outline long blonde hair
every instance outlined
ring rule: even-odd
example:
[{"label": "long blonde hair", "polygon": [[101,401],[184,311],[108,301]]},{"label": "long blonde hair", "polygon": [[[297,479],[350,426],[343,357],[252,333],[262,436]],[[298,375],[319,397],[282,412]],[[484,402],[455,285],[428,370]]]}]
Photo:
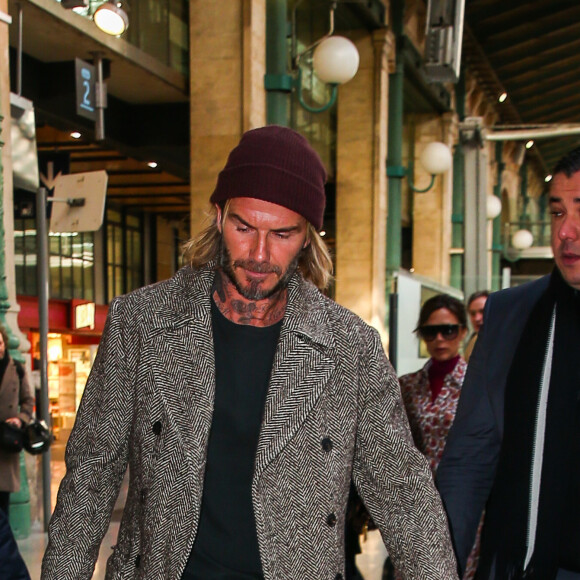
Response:
[{"label": "long blonde hair", "polygon": [[[321,290],[326,290],[333,278],[333,265],[331,255],[324,241],[313,226],[307,221],[307,239],[310,243],[301,252],[298,263],[298,269],[304,278],[310,281]],[[182,247],[184,262],[195,268],[200,268],[219,258],[221,241],[221,235],[217,223],[217,209],[212,206],[212,212],[207,215],[208,225],[196,235],[186,242]],[[222,225],[229,213],[230,200],[227,200],[222,211]]]}]

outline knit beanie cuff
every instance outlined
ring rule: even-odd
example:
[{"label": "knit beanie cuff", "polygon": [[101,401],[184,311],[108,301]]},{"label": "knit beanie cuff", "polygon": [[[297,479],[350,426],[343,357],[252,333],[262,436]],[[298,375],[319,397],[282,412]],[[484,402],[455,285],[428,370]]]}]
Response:
[{"label": "knit beanie cuff", "polygon": [[243,197],[259,199],[285,207],[303,216],[318,230],[322,229],[326,197],[324,187],[326,172],[319,156],[303,136],[288,128],[273,125],[246,132],[238,145],[230,154],[226,165],[219,175],[216,187],[209,201],[220,204],[228,199]]}]

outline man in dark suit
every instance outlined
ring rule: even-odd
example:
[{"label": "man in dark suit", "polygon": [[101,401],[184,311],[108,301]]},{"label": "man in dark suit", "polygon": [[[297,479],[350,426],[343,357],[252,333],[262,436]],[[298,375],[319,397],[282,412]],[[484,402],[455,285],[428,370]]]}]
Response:
[{"label": "man in dark suit", "polygon": [[554,169],[549,195],[552,226],[552,245],[556,266],[551,275],[525,285],[493,294],[487,300],[483,327],[471,358],[457,413],[438,472],[438,484],[448,515],[460,571],[464,569],[482,511],[486,511],[477,579],[580,579],[580,179],[580,151],[579,147],[562,159]]}]

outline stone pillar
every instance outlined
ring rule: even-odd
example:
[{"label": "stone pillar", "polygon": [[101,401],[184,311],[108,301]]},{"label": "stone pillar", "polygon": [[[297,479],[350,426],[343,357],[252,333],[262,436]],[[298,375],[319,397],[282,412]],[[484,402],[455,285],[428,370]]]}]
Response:
[{"label": "stone pillar", "polygon": [[[22,352],[28,352],[30,348],[29,342],[19,329],[17,319],[20,308],[16,301],[14,246],[13,197],[13,173],[11,139],[10,90],[9,45],[9,25],[5,20],[8,15],[8,0],[0,0],[0,323],[6,326],[9,336],[9,347],[11,356],[22,362],[25,358]],[[20,459],[21,475],[21,491],[17,494],[12,494],[11,503],[18,502],[10,512],[10,521],[19,538],[27,537],[30,527],[30,498],[36,506],[38,499],[37,486],[38,473],[36,460],[31,456],[25,457],[23,453]],[[38,509],[33,513],[34,519],[38,519]],[[27,354],[28,362],[31,355]],[[12,22],[11,26],[18,25]]]},{"label": "stone pillar", "polygon": [[[414,272],[445,285],[449,285],[450,273],[449,255],[451,247],[451,225],[453,185],[452,170],[436,177],[433,187],[426,193],[413,193],[413,264]],[[434,141],[440,141],[452,148],[453,138],[452,118],[445,116],[417,116],[414,150],[414,184],[416,188],[425,188],[429,183],[430,177],[420,164],[419,157],[424,147]]]},{"label": "stone pillar", "polygon": [[190,50],[191,154],[191,230],[192,234],[200,230],[204,222],[204,217],[209,206],[208,201],[217,179],[217,175],[224,165],[228,154],[246,130],[266,124],[266,99],[264,87],[265,59],[266,0],[229,0],[225,2],[216,2],[212,0],[191,0],[190,5]]},{"label": "stone pillar", "polygon": [[357,46],[361,59],[359,71],[354,79],[339,89],[338,106],[336,200],[336,300],[372,324],[385,336],[385,284],[386,262],[385,248],[387,201],[386,180],[388,69],[388,55],[394,44],[392,34],[383,29],[369,35],[365,30],[354,33],[350,36]]},{"label": "stone pillar", "polygon": [[[0,268],[0,321],[7,326],[10,337],[10,349],[12,356],[21,361],[25,359],[20,351],[26,352],[30,349],[30,345],[25,337],[18,328],[17,318],[20,308],[16,300],[14,249],[13,194],[13,179],[11,138],[10,95],[9,39],[9,26],[5,21],[0,21],[0,115],[1,119],[0,132],[0,200],[4,234],[3,246],[0,258],[4,263]],[[0,12],[8,15],[8,0],[0,0]],[[14,27],[18,24],[14,22],[10,25]]]}]

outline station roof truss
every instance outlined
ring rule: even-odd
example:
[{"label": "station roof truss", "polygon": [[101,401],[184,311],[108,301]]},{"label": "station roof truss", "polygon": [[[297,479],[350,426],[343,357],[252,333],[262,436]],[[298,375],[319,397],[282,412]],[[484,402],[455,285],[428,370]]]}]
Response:
[{"label": "station roof truss", "polygon": [[[463,54],[466,66],[476,75],[490,97],[496,100],[504,90],[508,96],[507,100],[497,106],[501,119],[501,124],[515,127],[573,125],[580,123],[580,78],[578,71],[580,64],[580,3],[574,0],[466,0]],[[549,172],[559,158],[573,148],[580,145],[580,135],[536,140],[532,151],[545,173]]]}]

